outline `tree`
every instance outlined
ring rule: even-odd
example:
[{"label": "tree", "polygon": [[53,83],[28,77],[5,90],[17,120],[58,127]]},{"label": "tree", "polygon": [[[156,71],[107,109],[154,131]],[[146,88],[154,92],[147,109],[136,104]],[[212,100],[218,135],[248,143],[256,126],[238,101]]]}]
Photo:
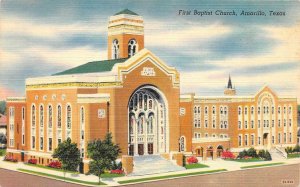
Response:
[{"label": "tree", "polygon": [[0,113],[2,114],[6,114],[6,102],[4,101],[0,101]]},{"label": "tree", "polygon": [[263,158],[267,161],[268,161],[272,160],[271,153],[270,155],[269,151],[266,150],[265,154],[265,158]]},{"label": "tree", "polygon": [[88,157],[92,159],[89,163],[89,173],[96,175],[99,179],[99,183],[100,185],[101,174],[103,174],[106,170],[110,170],[112,167],[114,162],[117,158],[118,156],[121,152],[121,150],[118,144],[114,144],[112,141],[112,137],[111,133],[107,133],[104,140],[97,139],[88,143],[87,151],[88,153]]},{"label": "tree", "polygon": [[78,148],[76,143],[72,143],[70,138],[66,138],[68,139],[59,144],[57,148],[54,150],[54,154],[52,155],[54,158],[58,158],[58,159],[62,164],[62,168],[65,172],[66,170],[73,171],[77,171],[78,166],[80,162],[80,152]]}]

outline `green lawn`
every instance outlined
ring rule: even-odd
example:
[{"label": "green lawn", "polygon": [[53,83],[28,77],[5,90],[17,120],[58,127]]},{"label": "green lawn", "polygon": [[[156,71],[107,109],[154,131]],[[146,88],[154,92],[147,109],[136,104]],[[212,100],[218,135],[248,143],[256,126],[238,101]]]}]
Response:
[{"label": "green lawn", "polygon": [[188,164],[184,167],[187,169],[203,168],[210,167],[204,164],[196,163],[194,164]]},{"label": "green lawn", "polygon": [[[25,169],[18,169],[18,170],[23,172],[35,174],[37,175],[49,177],[62,180],[67,181],[79,183],[83,184],[94,185],[98,185],[98,182],[91,182],[79,180],[66,177],[53,175],[52,174],[48,174],[46,173],[33,171]],[[106,185],[105,183],[101,182],[100,185]]]},{"label": "green lawn", "polygon": [[271,166],[276,165],[280,165],[285,163],[283,162],[277,162],[277,163],[263,164],[256,165],[244,166],[240,168],[242,169],[253,168],[260,167]]},{"label": "green lawn", "polygon": [[298,154],[288,154],[287,157],[288,159],[293,158],[300,158],[300,153],[296,153]]},{"label": "green lawn", "polygon": [[105,173],[101,175],[101,178],[109,178],[122,177],[126,175],[124,174],[115,174]]},{"label": "green lawn", "polygon": [[[61,172],[65,172],[61,169],[52,168],[50,167],[36,164],[25,164],[28,166],[36,167],[46,169],[57,171]],[[65,171],[68,173],[76,173],[78,172],[70,171]]]},{"label": "green lawn", "polygon": [[0,149],[0,156],[4,156],[6,153],[6,149]]},{"label": "green lawn", "polygon": [[224,171],[228,171],[225,169],[220,169],[218,170],[213,170],[197,172],[189,173],[176,174],[172,175],[162,176],[153,177],[137,179],[121,181],[118,181],[118,183],[123,184],[131,183],[142,182],[154,180],[163,179],[167,179],[176,177],[189,176],[199,175],[212,173]]},{"label": "green lawn", "polygon": [[228,161],[243,162],[255,162],[266,161],[264,159],[256,158],[253,158],[249,159],[223,159]]}]

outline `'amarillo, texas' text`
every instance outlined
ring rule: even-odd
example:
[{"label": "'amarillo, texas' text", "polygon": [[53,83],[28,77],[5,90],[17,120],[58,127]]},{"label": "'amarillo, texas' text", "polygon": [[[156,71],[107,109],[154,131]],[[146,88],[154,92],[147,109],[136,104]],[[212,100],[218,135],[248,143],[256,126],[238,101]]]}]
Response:
[{"label": "'amarillo, texas' text", "polygon": [[[238,15],[235,10],[230,11],[226,11],[218,10],[214,11],[214,12],[210,10],[211,11],[205,11],[193,10],[195,11],[189,10],[178,10],[178,15],[191,15],[206,16],[210,16],[214,14],[214,15],[221,16],[236,16]],[[265,16],[267,15],[264,11],[258,10],[260,11],[247,11],[241,10],[239,14],[239,15],[243,16]],[[283,11],[269,11],[269,16],[285,16],[286,13]]]}]

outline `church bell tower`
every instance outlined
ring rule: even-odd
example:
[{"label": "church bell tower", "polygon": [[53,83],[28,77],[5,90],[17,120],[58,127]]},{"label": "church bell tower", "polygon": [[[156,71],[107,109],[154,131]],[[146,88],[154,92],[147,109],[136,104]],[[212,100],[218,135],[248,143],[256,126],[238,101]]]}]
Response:
[{"label": "church bell tower", "polygon": [[227,95],[232,96],[236,95],[236,91],[235,87],[232,86],[232,83],[230,75],[229,74],[229,78],[227,86],[224,91],[224,95]]},{"label": "church bell tower", "polygon": [[144,48],[144,27],[143,18],[130,10],[126,9],[117,13],[109,18],[108,31],[108,59],[113,59],[128,58],[134,56],[136,53]]}]

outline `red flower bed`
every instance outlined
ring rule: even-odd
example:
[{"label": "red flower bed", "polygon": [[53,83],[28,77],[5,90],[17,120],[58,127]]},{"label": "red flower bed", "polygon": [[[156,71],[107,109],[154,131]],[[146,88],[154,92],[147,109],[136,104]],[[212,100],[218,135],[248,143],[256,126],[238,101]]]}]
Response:
[{"label": "red flower bed", "polygon": [[110,173],[113,174],[123,174],[123,171],[121,169],[117,169],[115,170],[111,170]]},{"label": "red flower bed", "polygon": [[235,155],[231,152],[229,151],[225,151],[221,153],[223,154],[220,156],[224,159],[235,159]]},{"label": "red flower bed", "polygon": [[37,159],[34,159],[32,158],[28,160],[28,163],[31,164],[37,164]]},{"label": "red flower bed", "polygon": [[18,162],[18,160],[13,158],[14,157],[6,156],[4,157],[4,161],[17,162]]},{"label": "red flower bed", "polygon": [[197,158],[193,156],[194,157],[189,157],[187,160],[188,164],[198,163],[198,159]]},{"label": "red flower bed", "polygon": [[51,163],[47,166],[52,168],[61,169],[62,167],[62,166],[61,162],[57,161],[51,161],[53,162],[49,162]]}]

